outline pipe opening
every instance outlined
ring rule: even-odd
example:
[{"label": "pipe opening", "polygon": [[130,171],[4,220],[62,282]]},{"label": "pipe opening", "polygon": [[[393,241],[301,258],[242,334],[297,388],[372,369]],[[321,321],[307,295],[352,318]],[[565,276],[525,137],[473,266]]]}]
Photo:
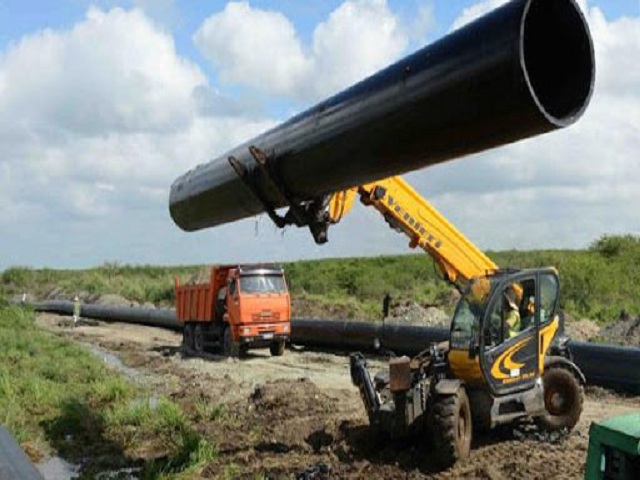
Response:
[{"label": "pipe opening", "polygon": [[593,86],[594,64],[592,45],[587,25],[579,7],[571,0],[532,0],[525,15],[523,27],[522,59],[531,92],[544,114],[554,123],[561,126],[567,125],[578,119],[589,102]]}]

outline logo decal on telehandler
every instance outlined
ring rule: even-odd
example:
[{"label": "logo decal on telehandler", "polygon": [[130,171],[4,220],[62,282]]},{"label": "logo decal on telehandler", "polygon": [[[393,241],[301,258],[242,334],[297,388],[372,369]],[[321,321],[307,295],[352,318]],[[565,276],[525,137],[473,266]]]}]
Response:
[{"label": "logo decal on telehandler", "polygon": [[510,380],[515,381],[514,376],[511,372],[513,371],[517,371],[517,377],[520,377],[520,369],[525,365],[514,360],[512,357],[524,347],[532,338],[525,338],[507,349],[499,356],[493,364],[491,369],[491,373],[493,377],[499,380]]}]

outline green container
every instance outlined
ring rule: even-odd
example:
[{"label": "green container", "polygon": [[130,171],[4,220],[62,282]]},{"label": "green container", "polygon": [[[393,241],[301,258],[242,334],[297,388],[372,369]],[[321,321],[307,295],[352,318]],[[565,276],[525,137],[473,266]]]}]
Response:
[{"label": "green container", "polygon": [[585,476],[586,480],[598,480],[602,479],[611,480],[640,480],[640,413],[634,413],[614,417],[591,425],[589,435],[589,444]]}]

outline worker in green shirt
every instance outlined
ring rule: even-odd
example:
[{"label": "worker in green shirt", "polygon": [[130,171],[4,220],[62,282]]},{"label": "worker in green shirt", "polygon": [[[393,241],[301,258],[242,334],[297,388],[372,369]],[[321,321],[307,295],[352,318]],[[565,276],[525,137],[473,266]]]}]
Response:
[{"label": "worker in green shirt", "polygon": [[505,307],[505,322],[508,332],[507,338],[512,338],[518,335],[521,330],[521,320],[519,308],[519,305],[522,299],[523,291],[522,287],[518,283],[513,283],[504,291]]},{"label": "worker in green shirt", "polygon": [[74,299],[73,308],[73,322],[74,328],[80,318],[81,308],[80,304],[79,297],[76,295]]}]

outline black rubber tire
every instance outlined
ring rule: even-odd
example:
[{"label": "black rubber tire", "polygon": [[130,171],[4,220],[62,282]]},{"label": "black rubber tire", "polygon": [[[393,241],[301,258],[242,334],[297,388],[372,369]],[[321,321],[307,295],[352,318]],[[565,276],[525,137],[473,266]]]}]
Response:
[{"label": "black rubber tire", "polygon": [[233,341],[232,337],[231,328],[227,325],[224,330],[223,337],[223,352],[225,356],[234,357],[239,357],[240,351],[239,345]]},{"label": "black rubber tire", "polygon": [[470,403],[464,387],[460,387],[454,395],[440,395],[435,398],[433,404],[433,415],[429,426],[438,462],[442,468],[448,468],[459,460],[469,457],[473,432],[471,409]]},{"label": "black rubber tire", "polygon": [[579,420],[583,407],[584,394],[583,389],[576,377],[569,371],[563,368],[550,368],[545,371],[543,375],[544,395],[546,414],[536,418],[538,425],[543,429],[551,432],[565,429],[569,430],[573,429]]},{"label": "black rubber tire", "polygon": [[283,340],[276,340],[270,344],[270,352],[272,356],[283,356],[285,351],[285,341]]},{"label": "black rubber tire", "polygon": [[204,344],[204,329],[203,325],[199,322],[194,325],[193,334],[193,348],[196,353],[200,354],[204,353],[205,349]]},{"label": "black rubber tire", "polygon": [[193,350],[194,346],[194,335],[193,326],[191,322],[185,322],[183,325],[183,347],[188,350]]},{"label": "black rubber tire", "polygon": [[487,432],[491,429],[491,417],[492,397],[488,390],[483,389],[467,392],[471,406],[473,405],[472,411],[473,429],[475,434]]}]

